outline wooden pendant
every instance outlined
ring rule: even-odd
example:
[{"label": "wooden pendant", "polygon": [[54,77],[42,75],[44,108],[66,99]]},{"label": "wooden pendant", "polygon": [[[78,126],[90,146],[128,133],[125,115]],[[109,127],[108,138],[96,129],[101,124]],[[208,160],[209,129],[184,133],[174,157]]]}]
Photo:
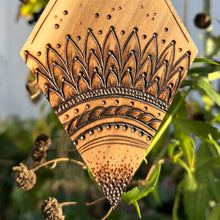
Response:
[{"label": "wooden pendant", "polygon": [[50,103],[73,142],[112,206],[116,207],[123,193],[143,158],[146,150],[154,136],[161,122],[197,53],[196,48],[169,0],[91,0],[51,0],[42,15],[33,31],[22,49],[21,54],[30,69],[35,76],[40,87]]}]

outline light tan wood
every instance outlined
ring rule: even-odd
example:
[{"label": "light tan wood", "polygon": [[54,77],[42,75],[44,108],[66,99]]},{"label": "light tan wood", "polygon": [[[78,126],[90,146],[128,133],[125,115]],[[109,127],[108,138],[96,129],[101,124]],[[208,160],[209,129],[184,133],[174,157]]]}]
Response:
[{"label": "light tan wood", "polygon": [[22,49],[21,54],[30,69],[36,77],[40,86],[72,140],[111,204],[115,208],[144,155],[176,93],[196,55],[197,50],[190,37],[169,0],[114,0],[110,1],[104,0],[51,0],[33,31]]}]

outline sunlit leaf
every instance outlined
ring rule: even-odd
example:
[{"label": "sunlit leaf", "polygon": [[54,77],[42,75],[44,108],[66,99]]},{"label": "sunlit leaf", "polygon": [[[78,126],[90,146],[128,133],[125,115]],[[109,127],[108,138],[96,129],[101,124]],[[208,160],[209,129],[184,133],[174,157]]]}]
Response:
[{"label": "sunlit leaf", "polygon": [[172,139],[168,147],[168,151],[170,158],[174,158],[174,152],[177,147],[178,145],[179,147],[180,143],[178,140],[174,139]]},{"label": "sunlit leaf", "polygon": [[187,76],[192,75],[199,74],[201,76],[206,76],[210,73],[213,73],[219,71],[219,66],[206,65],[204,66],[200,66],[192,68],[188,71]]},{"label": "sunlit leaf", "polygon": [[213,72],[208,74],[208,79],[209,81],[213,81],[219,79],[220,79],[220,70]]},{"label": "sunlit leaf", "polygon": [[173,120],[174,128],[175,132],[175,136],[180,142],[180,146],[182,149],[188,161],[189,166],[191,170],[193,170],[194,164],[195,155],[194,148],[195,148],[194,143],[192,139],[189,135],[189,134],[188,130],[184,128],[184,127],[179,124],[177,120]]},{"label": "sunlit leaf", "polygon": [[185,161],[183,161],[180,157],[181,154],[176,154],[178,155],[175,155],[173,159],[174,163],[176,163],[183,167],[187,172],[190,177],[192,174],[192,172],[188,165],[187,165]]},{"label": "sunlit leaf", "polygon": [[202,96],[202,101],[203,101],[205,106],[204,106],[206,113],[206,114],[211,116],[212,115],[212,111],[215,104],[215,102],[205,93],[203,93]]},{"label": "sunlit leaf", "polygon": [[190,79],[191,80],[187,80],[185,79],[182,83],[180,88],[183,88],[188,86],[192,86],[193,84],[192,80]]},{"label": "sunlit leaf", "polygon": [[219,107],[220,105],[220,94],[217,93],[213,87],[209,82],[207,78],[203,77],[198,77],[195,81],[195,85],[204,91]]},{"label": "sunlit leaf", "polygon": [[220,111],[215,117],[216,120],[220,122]]},{"label": "sunlit leaf", "polygon": [[202,170],[195,172],[191,177],[187,175],[186,175],[184,183],[184,203],[185,211],[188,216],[190,220],[200,220],[205,219],[206,209],[210,196],[208,189],[207,181],[206,180]]},{"label": "sunlit leaf", "polygon": [[208,138],[204,138],[203,140],[213,145],[215,151],[218,158],[219,157],[220,159],[220,145],[214,140],[213,139],[211,133],[210,135],[209,133]]},{"label": "sunlit leaf", "polygon": [[139,217],[141,220],[141,213],[139,205],[137,201],[135,201],[131,203],[135,206],[135,207],[137,211]]},{"label": "sunlit leaf", "polygon": [[220,133],[217,128],[214,127],[206,123],[200,121],[196,121],[192,120],[184,119],[177,118],[176,120],[179,124],[190,132],[194,133],[197,136],[201,138],[208,138],[208,136],[210,133],[215,140],[216,140],[220,138]]},{"label": "sunlit leaf", "polygon": [[[158,181],[159,176],[161,168],[161,166],[162,165],[158,164],[155,169],[150,179],[146,184],[145,186],[134,187],[134,188],[129,191],[124,193],[122,197],[122,201],[123,200],[129,204],[133,204],[137,209],[138,214],[141,211],[138,211],[139,207],[137,201],[142,198],[147,196],[148,194],[154,190]],[[140,214],[139,215],[140,217]]]},{"label": "sunlit leaf", "polygon": [[185,105],[185,101],[184,103],[186,97],[190,91],[189,89],[184,95],[185,96],[180,96],[182,95],[178,92],[175,96],[173,101],[164,118],[155,136],[147,149],[146,153],[145,154],[145,158],[149,153],[155,146],[158,142],[159,140],[167,130],[177,112],[180,111],[181,113],[184,105]]},{"label": "sunlit leaf", "polygon": [[219,66],[218,65],[220,64],[216,62],[209,59],[203,58],[195,58],[194,63],[205,63],[215,65]]},{"label": "sunlit leaf", "polygon": [[208,220],[219,220],[220,218],[220,207],[218,204],[216,208],[214,208],[209,217]]},{"label": "sunlit leaf", "polygon": [[20,14],[25,17],[28,17],[32,15],[39,10],[45,7],[48,1],[49,0],[32,0],[34,1],[29,1],[29,3],[22,5],[22,6],[20,10]]}]

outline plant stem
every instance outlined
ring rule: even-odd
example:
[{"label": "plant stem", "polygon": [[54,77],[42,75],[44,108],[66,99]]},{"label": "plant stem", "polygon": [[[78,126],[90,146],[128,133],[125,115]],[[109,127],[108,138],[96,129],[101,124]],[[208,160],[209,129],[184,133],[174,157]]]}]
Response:
[{"label": "plant stem", "polygon": [[77,202],[63,202],[65,203],[60,203],[60,205],[61,207],[71,205],[75,205],[79,203]]},{"label": "plant stem", "polygon": [[181,198],[181,194],[183,189],[183,183],[184,185],[183,181],[181,181],[178,186],[177,188],[177,192],[174,199],[174,203],[172,212],[172,216],[173,220],[177,220],[179,219],[178,216],[178,211]]},{"label": "plant stem", "polygon": [[217,142],[214,141],[211,134],[208,134],[209,139],[211,140],[215,150],[218,157],[219,159],[220,157],[220,147]]},{"label": "plant stem", "polygon": [[[147,178],[146,176],[145,182],[148,182],[152,174],[156,167],[155,163],[151,168],[149,172],[148,173]],[[165,160],[163,159],[162,159],[158,161],[157,165],[159,165],[164,164]]]},{"label": "plant stem", "polygon": [[84,204],[87,206],[91,206],[97,203],[98,202],[103,200],[107,198],[105,196],[103,197],[98,199],[92,202],[88,202]]},{"label": "plant stem", "polygon": [[73,159],[67,158],[59,158],[57,159],[51,160],[41,164],[38,166],[32,169],[34,172],[41,168],[42,167],[47,166],[45,165],[53,164],[59,162],[69,162],[67,161],[75,163],[81,166],[82,166],[83,169],[86,169],[86,165],[83,163],[79,161]]},{"label": "plant stem", "polygon": [[144,157],[146,157],[149,153],[159,140],[162,136],[163,134],[169,126],[176,113],[180,107],[182,103],[191,90],[190,88],[184,95],[181,99],[177,104],[173,110],[170,114],[165,120],[166,120],[153,139],[146,152]]},{"label": "plant stem", "polygon": [[109,216],[111,213],[113,209],[113,207],[111,207],[107,214],[106,213],[106,217],[105,215],[101,220],[106,220]]},{"label": "plant stem", "polygon": [[[208,58],[210,57],[209,44],[209,40],[211,36],[211,32],[210,28],[206,28],[208,29],[205,29],[204,34],[204,55],[207,59]],[[211,13],[211,4],[210,0],[203,0],[203,7],[204,13],[205,11],[208,15],[209,17]]]},{"label": "plant stem", "polygon": [[61,207],[71,205],[84,204],[82,205],[90,206],[94,205],[98,202],[103,200],[107,198],[106,197],[102,197],[92,202],[83,203],[79,202],[71,201],[73,202],[66,202],[60,203],[60,205]]}]

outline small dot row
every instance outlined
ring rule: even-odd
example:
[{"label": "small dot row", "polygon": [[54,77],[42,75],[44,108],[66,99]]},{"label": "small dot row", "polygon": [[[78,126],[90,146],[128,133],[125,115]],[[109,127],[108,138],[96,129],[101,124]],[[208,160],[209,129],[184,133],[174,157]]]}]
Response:
[{"label": "small dot row", "polygon": [[[81,40],[81,36],[76,36],[76,41],[80,41]],[[59,42],[56,46],[56,48],[59,48],[57,49],[61,48],[61,44]],[[145,39],[143,40],[147,39],[147,35],[143,34],[145,35],[142,35],[142,39]],[[162,44],[165,44],[166,42],[165,38],[164,40],[163,38],[161,41]],[[123,30],[120,31],[121,35],[124,35],[125,33],[125,31]],[[103,31],[101,30],[99,30],[98,33],[100,35],[102,35]],[[38,51],[37,54],[37,56],[41,56],[41,51]],[[168,28],[164,28],[164,32],[167,32],[168,30]],[[178,52],[182,52],[182,48],[180,48],[179,47]],[[137,32],[138,30],[137,28],[133,28],[135,29],[133,30]],[[155,37],[157,36],[156,32],[155,35],[154,33]],[[175,43],[175,41],[170,42],[173,43]],[[90,31],[91,31],[91,29],[87,30]]]},{"label": "small dot row", "polygon": [[[119,130],[121,126],[123,130],[123,131],[127,131],[129,127],[130,126],[125,125],[113,124],[115,125],[108,124],[106,125],[102,125],[89,131],[88,132],[90,136],[94,135],[94,131],[96,128],[98,132],[102,132],[103,131],[103,127],[106,126],[106,129],[109,130],[113,128],[116,130]],[[134,127],[130,127],[132,133],[134,133],[139,130],[138,136],[143,137],[145,133]],[[84,134],[80,136],[74,141],[73,140],[73,144],[76,146],[78,143],[77,139],[78,140],[85,140],[86,138],[86,137]],[[149,141],[153,140],[151,139],[153,138],[149,135],[148,134],[146,140]]]},{"label": "small dot row", "polygon": [[[77,107],[74,111],[75,114],[78,114],[79,113],[79,109]],[[116,105],[120,104],[119,103],[119,100],[115,100],[114,103]],[[134,102],[132,102],[134,101],[130,102],[130,106],[133,107],[134,107]],[[85,108],[88,109],[90,108],[90,105],[88,104],[86,104]],[[104,99],[102,102],[102,105],[106,105],[106,101]],[[67,113],[65,116],[66,121],[68,118],[69,120],[69,116]],[[147,111],[148,109],[149,108],[145,106],[144,109],[144,111]],[[161,115],[161,113],[158,113],[157,116],[160,117]]]}]

